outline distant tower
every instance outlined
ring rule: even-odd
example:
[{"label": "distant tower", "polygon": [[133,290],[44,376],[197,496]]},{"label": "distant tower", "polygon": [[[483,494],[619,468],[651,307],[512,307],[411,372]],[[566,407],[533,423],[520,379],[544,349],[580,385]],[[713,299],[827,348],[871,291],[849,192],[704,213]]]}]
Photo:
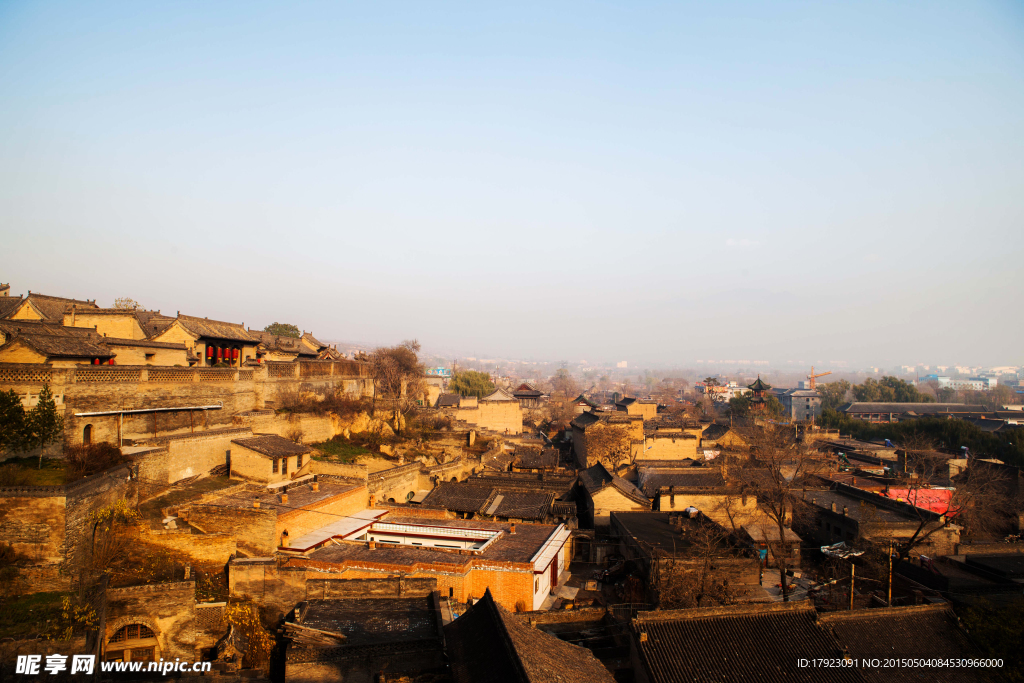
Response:
[{"label": "distant tower", "polygon": [[758,412],[764,412],[767,408],[767,400],[765,396],[766,392],[772,388],[772,387],[760,379],[759,374],[754,384],[748,385],[748,389],[752,392],[752,396],[750,400],[750,410]]}]

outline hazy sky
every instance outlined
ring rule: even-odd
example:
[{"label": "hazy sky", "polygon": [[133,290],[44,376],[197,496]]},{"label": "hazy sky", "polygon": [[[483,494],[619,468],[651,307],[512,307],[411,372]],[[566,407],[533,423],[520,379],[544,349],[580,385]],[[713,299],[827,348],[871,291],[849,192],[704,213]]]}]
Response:
[{"label": "hazy sky", "polygon": [[50,3],[3,0],[0,7],[0,276],[13,289],[99,299],[130,296],[153,308],[244,322],[253,327],[286,320],[326,338],[388,342],[409,338],[465,355],[685,364],[694,359],[845,360],[854,364],[937,363],[1023,364],[1024,204],[1024,6],[1017,2],[823,3],[183,3]]}]

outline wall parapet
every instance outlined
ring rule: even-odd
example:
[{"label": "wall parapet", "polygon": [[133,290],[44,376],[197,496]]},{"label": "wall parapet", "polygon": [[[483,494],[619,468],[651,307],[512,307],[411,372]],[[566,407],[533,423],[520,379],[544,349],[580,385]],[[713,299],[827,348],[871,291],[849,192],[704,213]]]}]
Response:
[{"label": "wall parapet", "polygon": [[84,383],[115,383],[119,384],[213,382],[250,382],[260,379],[264,380],[332,377],[354,379],[370,378],[369,364],[359,361],[341,361],[267,361],[259,366],[238,368],[178,367],[139,365],[85,365],[67,368],[54,367],[42,364],[20,363],[0,363],[0,385],[40,385],[45,384],[64,385]]}]

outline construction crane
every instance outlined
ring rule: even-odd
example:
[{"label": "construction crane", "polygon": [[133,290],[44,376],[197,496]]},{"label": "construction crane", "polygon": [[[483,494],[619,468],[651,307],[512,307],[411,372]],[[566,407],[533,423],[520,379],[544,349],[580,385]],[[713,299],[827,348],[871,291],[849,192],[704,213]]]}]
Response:
[{"label": "construction crane", "polygon": [[814,367],[812,366],[811,370],[811,374],[806,377],[809,381],[809,390],[815,390],[816,386],[816,378],[826,376],[832,374],[831,370],[827,372],[816,374],[814,372]]}]

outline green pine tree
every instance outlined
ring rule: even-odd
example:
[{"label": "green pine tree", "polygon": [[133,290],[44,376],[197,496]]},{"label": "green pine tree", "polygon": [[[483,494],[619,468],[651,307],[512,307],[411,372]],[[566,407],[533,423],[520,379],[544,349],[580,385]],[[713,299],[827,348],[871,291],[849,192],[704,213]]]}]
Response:
[{"label": "green pine tree", "polygon": [[28,445],[40,449],[39,464],[40,470],[43,456],[42,450],[49,444],[62,438],[64,422],[63,417],[59,414],[51,391],[48,385],[44,385],[40,393],[38,403],[27,415],[28,437]]},{"label": "green pine tree", "polygon": [[26,414],[19,397],[14,391],[10,390],[6,392],[0,392],[0,451],[17,451],[23,449],[26,441]]}]

